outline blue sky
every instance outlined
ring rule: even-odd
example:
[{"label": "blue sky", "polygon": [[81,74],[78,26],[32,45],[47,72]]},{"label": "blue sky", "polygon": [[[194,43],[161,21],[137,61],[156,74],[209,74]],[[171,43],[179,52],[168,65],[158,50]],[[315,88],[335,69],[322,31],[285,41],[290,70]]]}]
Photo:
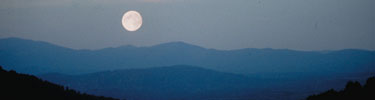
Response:
[{"label": "blue sky", "polygon": [[[13,37],[44,41],[63,46],[76,49],[97,49],[125,45],[146,46],[175,41],[180,41],[208,48],[222,49],[226,50],[230,49],[251,48],[269,48],[303,50],[333,50],[353,48],[375,50],[375,0],[2,0],[0,4],[0,38]],[[130,10],[135,10],[141,13],[143,18],[143,26],[137,32],[128,32],[123,29],[121,25],[121,18],[124,12]]]}]

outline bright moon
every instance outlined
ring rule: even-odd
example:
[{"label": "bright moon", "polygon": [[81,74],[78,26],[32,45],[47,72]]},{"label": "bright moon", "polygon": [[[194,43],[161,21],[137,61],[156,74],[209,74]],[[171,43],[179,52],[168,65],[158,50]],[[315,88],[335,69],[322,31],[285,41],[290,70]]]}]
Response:
[{"label": "bright moon", "polygon": [[123,15],[122,20],[122,24],[124,28],[128,31],[135,31],[139,29],[142,25],[142,18],[139,12],[135,11],[128,11]]}]

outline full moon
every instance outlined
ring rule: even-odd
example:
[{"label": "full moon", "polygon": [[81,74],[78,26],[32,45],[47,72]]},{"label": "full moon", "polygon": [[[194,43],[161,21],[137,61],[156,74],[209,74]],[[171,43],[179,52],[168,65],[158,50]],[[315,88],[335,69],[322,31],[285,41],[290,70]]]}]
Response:
[{"label": "full moon", "polygon": [[137,31],[142,25],[142,17],[140,13],[136,11],[134,11],[130,10],[132,11],[128,11],[123,15],[122,20],[122,24],[124,28],[128,31]]}]

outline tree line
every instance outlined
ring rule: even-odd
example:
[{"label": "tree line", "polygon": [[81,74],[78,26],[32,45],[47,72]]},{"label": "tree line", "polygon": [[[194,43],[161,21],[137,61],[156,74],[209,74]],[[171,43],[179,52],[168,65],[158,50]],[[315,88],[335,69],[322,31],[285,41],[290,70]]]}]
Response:
[{"label": "tree line", "polygon": [[359,82],[355,81],[349,81],[346,85],[345,89],[341,90],[342,91],[337,91],[333,89],[331,89],[325,92],[307,97],[307,100],[375,100],[375,77],[371,77],[367,79],[366,83],[362,86]]},{"label": "tree line", "polygon": [[46,81],[40,79],[32,75],[20,74],[12,70],[8,71],[4,70],[0,65],[0,99],[19,100],[119,100],[117,99],[108,97],[89,95],[91,94],[81,93],[67,87],[62,86]]}]

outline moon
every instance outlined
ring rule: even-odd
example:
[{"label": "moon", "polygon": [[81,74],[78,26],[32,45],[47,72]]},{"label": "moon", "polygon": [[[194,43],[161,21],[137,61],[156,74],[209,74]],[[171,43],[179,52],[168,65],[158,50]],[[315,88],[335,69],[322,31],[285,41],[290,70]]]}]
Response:
[{"label": "moon", "polygon": [[130,10],[132,11],[128,11],[125,13],[124,14],[122,18],[122,26],[128,31],[137,31],[142,25],[142,17],[140,13],[136,11]]}]

